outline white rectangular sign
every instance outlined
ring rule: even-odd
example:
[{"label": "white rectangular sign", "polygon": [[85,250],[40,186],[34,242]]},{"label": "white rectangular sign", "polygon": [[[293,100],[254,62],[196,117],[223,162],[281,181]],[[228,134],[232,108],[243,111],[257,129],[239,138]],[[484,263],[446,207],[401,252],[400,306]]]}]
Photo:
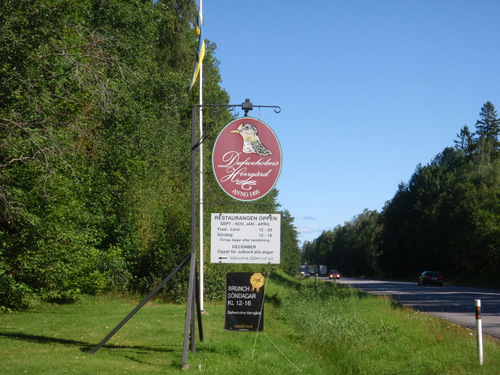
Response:
[{"label": "white rectangular sign", "polygon": [[211,263],[232,263],[279,264],[280,260],[281,214],[216,214],[212,213],[211,218]]}]

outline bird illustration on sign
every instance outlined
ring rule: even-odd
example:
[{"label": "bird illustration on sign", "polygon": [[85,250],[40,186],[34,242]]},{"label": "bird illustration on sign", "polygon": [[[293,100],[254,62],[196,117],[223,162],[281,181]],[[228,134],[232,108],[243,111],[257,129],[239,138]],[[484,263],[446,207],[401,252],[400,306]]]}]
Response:
[{"label": "bird illustration on sign", "polygon": [[268,156],[272,154],[270,150],[261,143],[258,133],[257,129],[254,125],[247,123],[242,123],[237,129],[230,131],[230,133],[239,134],[242,136],[244,142],[243,145],[243,153],[255,153],[261,156]]}]

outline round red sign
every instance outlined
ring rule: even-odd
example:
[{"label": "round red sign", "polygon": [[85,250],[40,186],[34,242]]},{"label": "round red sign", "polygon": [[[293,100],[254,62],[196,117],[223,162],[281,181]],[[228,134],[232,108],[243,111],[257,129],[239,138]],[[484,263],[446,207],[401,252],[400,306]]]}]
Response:
[{"label": "round red sign", "polygon": [[263,197],[274,187],[280,174],[282,161],[281,147],[276,136],[269,126],[262,121],[252,117],[242,117],[227,124],[219,134],[214,145],[212,159],[212,164],[215,176],[222,189],[233,198],[242,201],[252,201]]}]

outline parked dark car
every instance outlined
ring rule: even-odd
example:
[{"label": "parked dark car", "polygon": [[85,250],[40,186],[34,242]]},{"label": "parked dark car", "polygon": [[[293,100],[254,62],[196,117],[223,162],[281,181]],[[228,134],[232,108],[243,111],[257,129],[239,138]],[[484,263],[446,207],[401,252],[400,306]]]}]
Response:
[{"label": "parked dark car", "polygon": [[435,271],[424,271],[419,277],[418,281],[418,285],[423,285],[421,286],[430,285],[428,284],[439,286],[443,286],[443,278],[439,272]]},{"label": "parked dark car", "polygon": [[329,275],[329,279],[340,279],[340,274],[338,270],[330,270]]}]

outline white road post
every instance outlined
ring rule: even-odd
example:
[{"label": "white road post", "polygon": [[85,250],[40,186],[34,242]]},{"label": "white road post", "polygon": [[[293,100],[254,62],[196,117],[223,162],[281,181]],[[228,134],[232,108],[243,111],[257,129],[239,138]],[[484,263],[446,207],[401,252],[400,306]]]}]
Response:
[{"label": "white road post", "polygon": [[480,298],[475,300],[476,321],[477,339],[478,351],[479,361],[480,365],[483,365],[483,348],[482,331],[481,310],[481,302]]}]

